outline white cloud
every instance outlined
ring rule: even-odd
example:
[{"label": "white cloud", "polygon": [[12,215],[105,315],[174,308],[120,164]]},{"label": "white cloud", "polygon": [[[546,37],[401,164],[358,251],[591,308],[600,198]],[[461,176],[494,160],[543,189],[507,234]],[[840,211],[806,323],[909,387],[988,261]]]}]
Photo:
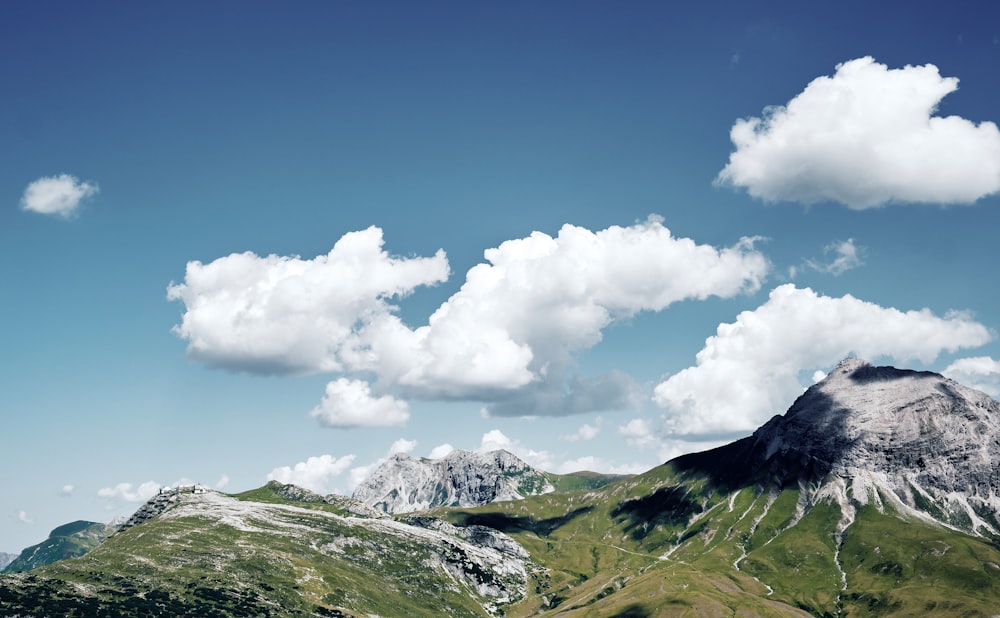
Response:
[{"label": "white cloud", "polygon": [[594,439],[600,433],[600,418],[598,418],[594,425],[584,424],[573,433],[560,436],[560,439],[570,442],[587,441]]},{"label": "white cloud", "polygon": [[548,472],[554,468],[554,462],[552,454],[547,451],[537,451],[523,445],[519,441],[511,439],[498,429],[493,429],[483,434],[478,452],[489,452],[497,450],[505,450],[516,456],[531,466]]},{"label": "white cloud", "polygon": [[[175,334],[188,341],[188,354],[196,360],[222,368],[266,374],[294,374],[342,370],[341,354],[356,342],[359,325],[376,321],[394,310],[388,299],[407,295],[417,287],[446,281],[450,267],[442,250],[430,258],[394,258],[383,251],[382,229],[372,227],[343,235],[330,252],[310,260],[272,255],[263,258],[249,252],[223,257],[206,264],[196,261],[188,262],[184,282],[168,286],[168,300],[180,300],[185,306],[181,324],[174,327]],[[361,351],[351,351],[353,357],[363,356]]]},{"label": "white cloud", "polygon": [[735,322],[719,324],[716,336],[709,337],[697,357],[697,364],[670,377],[655,388],[654,400],[668,411],[667,427],[676,434],[709,436],[751,431],[773,415],[783,413],[803,390],[798,374],[830,367],[852,353],[872,361],[885,356],[900,362],[917,360],[929,364],[940,352],[979,346],[993,339],[989,329],[963,313],[951,313],[939,318],[927,309],[906,312],[863,301],[848,295],[835,299],[787,284],[774,289],[766,303],[754,310],[740,313]]},{"label": "white cloud", "polygon": [[327,384],[325,396],[319,405],[310,412],[310,416],[317,418],[322,425],[330,427],[396,426],[405,424],[409,418],[409,408],[408,404],[389,395],[372,396],[370,385],[363,381],[340,378]]},{"label": "white cloud", "polygon": [[977,124],[956,116],[933,116],[941,99],[958,88],[958,78],[942,78],[934,64],[891,70],[867,56],[837,65],[835,75],[818,77],[786,105],[766,108],[762,118],[740,119],[732,126],[731,137],[735,150],[716,182],[746,188],[750,195],[768,201],[788,200],[809,204],[828,200],[837,201],[855,209],[871,208],[888,202],[969,203],[1000,190],[1000,131],[992,121]]},{"label": "white cloud", "polygon": [[[630,227],[612,227],[596,232],[566,224],[555,238],[538,232],[485,251],[486,262],[469,270],[464,285],[430,316],[427,324],[413,330],[402,322],[387,299],[404,296],[418,286],[444,281],[449,267],[442,251],[433,258],[393,259],[383,249],[382,231],[377,228],[346,234],[328,255],[305,261],[295,257],[232,254],[207,264],[188,262],[184,283],[168,287],[168,299],[183,301],[186,311],[174,333],[187,340],[190,357],[214,366],[263,373],[341,372],[349,375],[328,384],[324,401],[311,412],[322,424],[338,427],[403,424],[409,415],[405,398],[482,401],[493,415],[556,415],[640,407],[644,396],[632,377],[616,370],[597,377],[570,376],[577,354],[601,342],[603,328],[643,311],[659,311],[680,300],[725,297],[758,290],[770,267],[765,257],[753,248],[754,239],[744,238],[734,246],[720,249],[675,236],[654,217]],[[371,384],[355,379],[356,375],[373,376]]]},{"label": "white cloud", "polygon": [[306,461],[296,463],[294,467],[284,466],[276,468],[267,475],[267,480],[298,486],[323,495],[331,494],[335,491],[332,485],[333,481],[349,468],[356,456],[351,454],[337,458],[327,454],[316,457],[309,457]]},{"label": "white cloud", "polygon": [[134,488],[132,484],[126,482],[117,484],[113,487],[108,487],[98,490],[97,495],[102,498],[110,499],[123,500],[129,502],[144,502],[156,495],[162,486],[158,482],[150,480],[145,482]]},{"label": "white cloud", "polygon": [[17,515],[18,519],[21,523],[28,524],[33,524],[34,522],[29,516],[25,510],[19,510]]},{"label": "white cloud", "polygon": [[72,495],[75,490],[75,486],[71,484],[65,484],[61,489],[60,493],[64,496],[68,496]]},{"label": "white cloud", "polygon": [[56,215],[66,218],[72,217],[84,200],[98,193],[99,189],[97,185],[87,182],[82,182],[74,176],[66,174],[61,174],[56,176],[40,178],[30,183],[26,189],[21,200],[22,209],[49,215]]},{"label": "white cloud", "polygon": [[956,360],[943,370],[942,374],[962,384],[982,391],[995,398],[1000,396],[1000,361],[989,357],[970,357]]},{"label": "white cloud", "polygon": [[427,325],[411,331],[390,315],[369,331],[372,354],[379,361],[363,367],[400,386],[403,392],[422,398],[453,398],[497,402],[512,400],[512,406],[491,406],[492,414],[562,414],[632,406],[636,398],[634,381],[619,372],[588,379],[566,379],[566,370],[574,364],[576,354],[599,343],[605,327],[643,311],[659,311],[680,300],[728,297],[758,289],[770,266],[764,256],[753,249],[753,239],[744,239],[733,247],[719,249],[675,236],[656,217],[627,228],[614,226],[597,232],[566,224],[555,238],[537,231],[525,238],[510,240],[485,252],[486,262],[469,270],[463,287],[432,314]]},{"label": "white cloud", "polygon": [[863,258],[866,248],[855,245],[852,238],[845,241],[835,241],[824,247],[824,254],[828,256],[832,254],[832,260],[825,262],[820,262],[808,259],[805,264],[814,270],[838,276],[847,271],[863,265]]},{"label": "white cloud", "polygon": [[558,474],[568,474],[574,472],[585,471],[589,471],[607,474],[638,474],[649,470],[650,466],[640,463],[620,464],[616,464],[602,458],[593,456],[583,456],[575,459],[564,461],[557,465],[553,471]]},{"label": "white cloud", "polygon": [[450,444],[444,443],[433,448],[428,455],[428,459],[439,459],[443,458],[456,449]]},{"label": "white cloud", "polygon": [[618,430],[619,434],[623,437],[629,445],[640,449],[644,449],[659,444],[659,439],[651,424],[648,420],[640,418],[633,418],[624,425],[620,426]]},{"label": "white cloud", "polygon": [[228,474],[223,473],[215,485],[216,489],[220,490],[226,487],[230,483],[230,478]]},{"label": "white cloud", "polygon": [[623,425],[619,426],[618,432],[629,446],[642,450],[655,450],[659,461],[666,462],[684,454],[707,450],[729,442],[729,440],[679,438],[675,436],[666,436],[659,426],[663,423],[655,423],[645,418],[633,418]]},{"label": "white cloud", "polygon": [[399,438],[390,445],[388,452],[390,456],[399,453],[411,453],[418,443],[414,440],[408,440],[404,438]]},{"label": "white cloud", "polygon": [[616,464],[602,458],[593,456],[583,456],[568,460],[561,460],[552,453],[544,450],[535,450],[508,436],[498,429],[494,429],[483,434],[478,452],[488,452],[501,449],[508,451],[536,469],[561,474],[586,470],[603,473],[616,474],[632,474],[647,470],[649,466],[636,463],[626,464]]}]

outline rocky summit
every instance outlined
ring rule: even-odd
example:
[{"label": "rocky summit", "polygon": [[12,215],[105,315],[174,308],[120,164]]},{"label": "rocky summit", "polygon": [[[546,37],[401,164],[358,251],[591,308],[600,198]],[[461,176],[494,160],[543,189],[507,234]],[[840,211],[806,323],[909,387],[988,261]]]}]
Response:
[{"label": "rocky summit", "polygon": [[[797,483],[803,488],[803,503],[831,497],[841,504],[848,519],[856,505],[891,503],[893,509],[915,516],[931,519],[973,534],[1000,538],[1000,404],[987,395],[934,373],[873,366],[862,359],[848,358],[797,399],[785,415],[775,417],[748,438],[714,451],[715,455],[742,463],[725,474],[729,481],[768,480],[778,484]],[[690,459],[705,459],[700,454]]]},{"label": "rocky summit", "polygon": [[352,498],[388,513],[406,513],[443,506],[471,507],[498,501],[517,500],[529,495],[544,494],[555,490],[546,474],[535,469],[504,449],[485,453],[454,450],[441,459],[416,458],[404,453],[395,454],[375,469],[355,490]]}]

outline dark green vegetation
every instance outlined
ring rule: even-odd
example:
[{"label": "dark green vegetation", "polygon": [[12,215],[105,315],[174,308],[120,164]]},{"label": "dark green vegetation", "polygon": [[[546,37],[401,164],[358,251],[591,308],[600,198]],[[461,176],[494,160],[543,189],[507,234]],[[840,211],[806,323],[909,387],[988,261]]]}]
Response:
[{"label": "dark green vegetation", "polygon": [[27,548],[3,570],[6,573],[23,572],[58,561],[83,555],[101,543],[111,531],[106,528],[105,524],[85,521],[77,521],[55,528],[47,539],[41,543]]},{"label": "dark green vegetation", "polygon": [[[849,503],[804,490],[830,478],[816,478],[809,466],[757,469],[747,466],[737,476],[719,462],[749,457],[743,441],[703,454],[682,458],[638,476],[588,486],[584,476],[582,488],[468,509],[442,508],[432,514],[459,527],[459,531],[431,518],[358,517],[367,509],[348,499],[326,499],[306,491],[274,483],[231,498],[215,494],[185,497],[167,512],[115,536],[85,556],[0,579],[0,616],[456,616],[851,616],[993,616],[1000,605],[1000,551],[995,544],[895,510],[893,496],[881,495],[881,507]],[[487,563],[465,541],[484,542],[471,526],[488,526],[517,540],[532,557],[521,575],[512,566],[524,562]],[[833,486],[847,489],[851,481],[833,478]]]}]

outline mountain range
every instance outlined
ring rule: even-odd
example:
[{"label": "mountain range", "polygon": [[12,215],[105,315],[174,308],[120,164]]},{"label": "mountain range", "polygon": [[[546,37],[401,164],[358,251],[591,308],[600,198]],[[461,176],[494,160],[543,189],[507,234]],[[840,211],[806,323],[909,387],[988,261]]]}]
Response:
[{"label": "mountain range", "polygon": [[416,458],[404,453],[395,454],[372,471],[353,493],[353,498],[384,512],[398,514],[445,506],[464,507],[477,506],[500,501],[519,500],[527,496],[551,493],[558,489],[564,491],[595,488],[626,476],[585,473],[557,475],[537,470],[503,449],[484,453],[454,450],[441,459]]},{"label": "mountain range", "polygon": [[0,616],[463,616],[912,616],[994,616],[1000,606],[1000,474],[1000,403],[934,373],[875,366],[848,358],[752,435],[716,449],[680,457],[640,475],[624,478],[558,477],[534,470],[509,454],[455,455],[450,463],[397,456],[386,462],[352,497],[317,495],[297,487],[275,483],[236,496],[194,489],[143,507],[128,525],[84,556],[0,577]]}]

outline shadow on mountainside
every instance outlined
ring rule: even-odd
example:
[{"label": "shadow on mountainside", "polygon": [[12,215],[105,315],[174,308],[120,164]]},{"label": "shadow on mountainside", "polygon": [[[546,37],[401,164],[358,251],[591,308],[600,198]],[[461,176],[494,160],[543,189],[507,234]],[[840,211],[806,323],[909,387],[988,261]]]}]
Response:
[{"label": "shadow on mountainside", "polygon": [[817,481],[827,476],[833,469],[837,459],[857,441],[847,438],[845,420],[850,411],[836,405],[831,397],[816,389],[809,389],[798,398],[784,416],[775,416],[750,436],[711,450],[680,456],[670,462],[674,469],[686,476],[699,476],[707,478],[714,487],[724,492],[730,492],[754,485],[778,490],[805,482]]},{"label": "shadow on mountainside", "polygon": [[637,540],[643,539],[654,526],[661,524],[673,525],[686,522],[689,518],[702,510],[701,505],[690,497],[685,487],[681,486],[662,487],[649,495],[621,502],[611,510],[610,516],[617,521],[624,519],[629,520],[623,531]]},{"label": "shadow on mountainside", "polygon": [[505,533],[532,532],[540,536],[546,536],[556,529],[576,518],[593,510],[594,506],[585,506],[571,511],[562,516],[540,519],[523,516],[513,516],[498,512],[486,513],[460,513],[454,524],[464,527],[476,525],[486,526]]},{"label": "shadow on mountainside", "polygon": [[890,366],[880,366],[864,365],[852,371],[849,377],[852,382],[862,385],[875,382],[883,382],[906,378],[940,379],[940,375],[933,372],[901,369]]}]

